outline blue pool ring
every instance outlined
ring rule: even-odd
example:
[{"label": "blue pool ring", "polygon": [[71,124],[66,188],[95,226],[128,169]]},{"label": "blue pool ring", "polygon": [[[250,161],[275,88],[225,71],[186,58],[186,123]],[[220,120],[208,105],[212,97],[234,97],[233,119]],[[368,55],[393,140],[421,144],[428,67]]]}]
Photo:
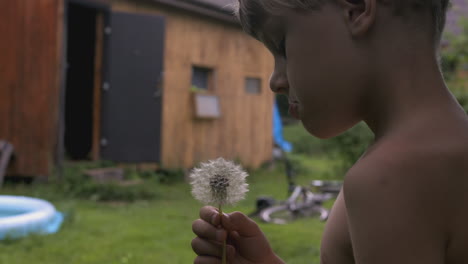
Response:
[{"label": "blue pool ring", "polygon": [[33,233],[40,234],[49,234],[57,232],[63,220],[63,214],[57,212],[54,206],[47,201],[35,198],[20,196],[16,196],[0,195],[0,239],[23,237]]}]

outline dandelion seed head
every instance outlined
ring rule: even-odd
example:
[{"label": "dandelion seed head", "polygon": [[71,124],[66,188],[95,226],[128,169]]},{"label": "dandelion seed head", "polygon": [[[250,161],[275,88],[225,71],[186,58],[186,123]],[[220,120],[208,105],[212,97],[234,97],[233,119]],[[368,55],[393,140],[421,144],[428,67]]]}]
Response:
[{"label": "dandelion seed head", "polygon": [[233,205],[244,198],[246,193],[248,190],[248,185],[246,182],[247,173],[239,166],[230,161],[227,161],[222,158],[217,158],[219,159],[209,161],[205,163],[201,163],[200,167],[194,169],[190,175],[192,187],[192,193],[195,198],[205,204],[216,205]]},{"label": "dandelion seed head", "polygon": [[220,197],[222,199],[226,199],[227,193],[227,189],[229,186],[229,179],[226,177],[222,175],[217,174],[210,178],[210,183],[212,195]]}]

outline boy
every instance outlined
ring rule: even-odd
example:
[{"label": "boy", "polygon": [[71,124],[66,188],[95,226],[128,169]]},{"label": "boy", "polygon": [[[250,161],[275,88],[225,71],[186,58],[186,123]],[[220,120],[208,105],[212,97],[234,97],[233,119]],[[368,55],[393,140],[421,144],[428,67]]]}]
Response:
[{"label": "boy", "polygon": [[[302,120],[304,127],[312,134],[320,138],[328,138],[339,135],[363,119],[375,133],[375,141],[364,155],[349,171],[345,177],[343,189],[332,210],[322,241],[321,260],[322,264],[412,264],[416,263],[433,264],[468,263],[468,153],[468,120],[466,114],[447,89],[440,71],[437,55],[449,0],[240,0],[239,18],[246,31],[264,43],[275,57],[275,68],[271,78],[271,90],[289,96],[291,114]],[[272,251],[265,237],[255,222],[238,212],[218,218],[215,208],[203,207],[200,213],[201,218],[192,224],[196,236],[191,245],[198,256],[194,263],[220,263],[220,242],[229,234],[228,263],[284,263]]]}]

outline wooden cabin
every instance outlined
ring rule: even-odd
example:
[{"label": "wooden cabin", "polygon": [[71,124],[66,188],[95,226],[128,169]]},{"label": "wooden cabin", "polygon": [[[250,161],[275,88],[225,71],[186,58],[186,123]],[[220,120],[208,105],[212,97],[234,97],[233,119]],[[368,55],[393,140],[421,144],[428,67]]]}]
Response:
[{"label": "wooden cabin", "polygon": [[56,166],[64,160],[111,160],[119,163],[142,164],[156,164],[168,168],[188,168],[201,161],[221,156],[237,160],[250,167],[256,167],[270,159],[272,151],[272,125],[273,95],[269,89],[268,80],[273,67],[273,58],[261,44],[247,36],[232,16],[231,0],[17,0],[0,2],[1,32],[3,39],[0,43],[0,123],[0,138],[12,143],[15,150],[14,159],[9,168],[9,174],[40,177],[48,177]]}]

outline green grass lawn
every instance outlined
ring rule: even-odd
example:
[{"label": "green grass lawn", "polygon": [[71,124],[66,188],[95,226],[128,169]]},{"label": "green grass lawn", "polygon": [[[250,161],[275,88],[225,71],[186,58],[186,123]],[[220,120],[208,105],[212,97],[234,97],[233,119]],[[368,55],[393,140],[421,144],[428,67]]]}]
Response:
[{"label": "green grass lawn", "polygon": [[[159,196],[152,201],[140,201],[132,203],[105,203],[82,199],[73,199],[59,193],[51,193],[56,189],[49,186],[8,186],[2,190],[2,194],[26,195],[44,198],[53,202],[56,207],[68,216],[59,233],[46,236],[36,236],[18,240],[0,242],[0,264],[110,264],[125,263],[148,264],[162,263],[163,264],[192,263],[195,256],[191,249],[190,243],[194,236],[191,230],[191,224],[198,216],[198,211],[201,205],[191,197],[189,184],[181,182],[169,185],[157,185]],[[273,249],[288,263],[319,263],[319,246],[324,224],[316,219],[303,219],[288,225],[274,225],[259,223],[271,242]],[[272,171],[265,169],[253,172],[249,178],[250,188],[247,199],[234,208],[226,208],[226,211],[238,210],[247,214],[253,211],[256,197],[266,195],[281,199],[286,197],[286,179],[280,167]],[[305,169],[298,177],[298,182],[304,183],[314,178],[323,178],[327,173],[327,160],[316,159],[305,162]]]}]

